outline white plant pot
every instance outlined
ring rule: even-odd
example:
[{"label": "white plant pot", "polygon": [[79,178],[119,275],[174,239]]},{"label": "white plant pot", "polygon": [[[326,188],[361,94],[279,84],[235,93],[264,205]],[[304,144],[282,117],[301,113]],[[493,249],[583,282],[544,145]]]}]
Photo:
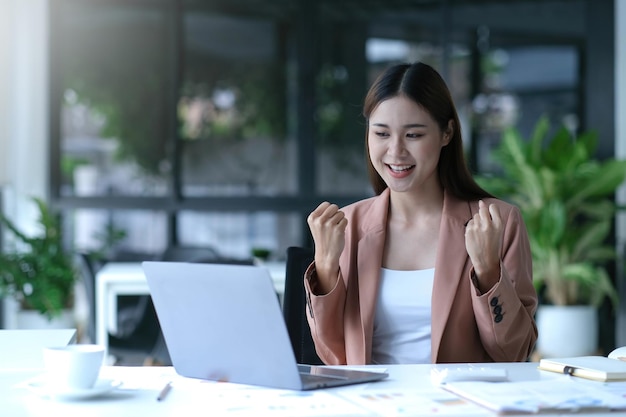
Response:
[{"label": "white plant pot", "polygon": [[74,328],[76,327],[76,323],[73,310],[70,309],[62,311],[60,316],[55,317],[51,320],[37,311],[20,309],[16,315],[16,324],[18,329],[59,329]]},{"label": "white plant pot", "polygon": [[537,349],[541,357],[563,357],[580,356],[597,354],[598,342],[598,323],[597,308],[590,306],[561,306],[539,305],[536,316],[538,331]]}]

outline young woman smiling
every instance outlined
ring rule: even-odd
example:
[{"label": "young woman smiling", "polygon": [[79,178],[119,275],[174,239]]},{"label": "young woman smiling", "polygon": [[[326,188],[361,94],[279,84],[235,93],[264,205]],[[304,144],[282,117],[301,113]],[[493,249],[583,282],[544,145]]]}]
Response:
[{"label": "young woman smiling", "polygon": [[376,196],[341,208],[330,202],[322,202],[307,218],[315,244],[315,259],[304,276],[307,301],[307,316],[318,355],[327,364],[410,363],[524,361],[529,357],[538,336],[534,318],[538,298],[532,284],[532,267],[528,236],[519,210],[514,206],[491,196],[474,182],[465,162],[458,114],[445,82],[432,67],[420,62],[390,67],[374,82],[365,99],[363,113],[367,123],[366,146],[369,174]]}]

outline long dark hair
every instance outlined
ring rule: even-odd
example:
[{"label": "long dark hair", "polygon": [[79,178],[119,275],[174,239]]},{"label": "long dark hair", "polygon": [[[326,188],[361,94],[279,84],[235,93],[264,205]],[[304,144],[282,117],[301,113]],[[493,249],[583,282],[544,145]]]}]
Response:
[{"label": "long dark hair", "polygon": [[366,120],[365,144],[369,176],[373,189],[377,195],[386,189],[387,185],[380,176],[372,164],[369,153],[368,141],[369,129],[369,117],[376,107],[383,101],[399,95],[404,95],[412,100],[425,109],[437,123],[442,131],[448,130],[449,121],[453,120],[452,135],[449,144],[443,147],[438,164],[438,174],[442,186],[456,197],[465,200],[475,200],[492,196],[475,182],[467,166],[464,156],[460,123],[456,109],[450,93],[446,84],[438,72],[428,65],[420,62],[410,64],[399,64],[386,69],[376,80],[368,92],[364,102],[363,115]]}]

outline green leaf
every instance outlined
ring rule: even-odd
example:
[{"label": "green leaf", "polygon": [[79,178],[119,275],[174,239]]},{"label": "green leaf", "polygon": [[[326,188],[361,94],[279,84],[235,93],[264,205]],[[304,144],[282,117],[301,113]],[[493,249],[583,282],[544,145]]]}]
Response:
[{"label": "green leaf", "polygon": [[594,155],[598,141],[597,133],[590,131],[575,136],[562,125],[549,137],[550,125],[547,117],[541,116],[529,138],[525,139],[516,128],[509,128],[503,132],[500,144],[493,151],[491,157],[498,165],[500,171],[487,176],[477,176],[478,183],[491,193],[518,206],[524,219],[531,247],[534,286],[538,291],[543,290],[549,302],[556,304],[590,304],[597,305],[607,297],[615,304],[617,299],[616,291],[606,269],[607,263],[615,259],[615,250],[609,238],[616,210],[626,207],[616,207],[614,197],[616,190],[626,179],[626,161],[613,159],[599,160]]},{"label": "green leaf", "polygon": [[33,198],[33,202],[37,205],[39,212],[38,224],[41,230],[39,235],[33,236],[28,236],[17,228],[6,216],[0,216],[0,223],[4,224],[13,235],[15,239],[15,247],[11,250],[6,250],[0,253],[0,291],[5,294],[12,295],[22,303],[24,307],[35,309],[50,318],[60,314],[63,309],[71,305],[74,287],[78,276],[73,263],[73,258],[70,252],[65,250],[63,246],[60,218],[49,210],[45,202],[41,199]]}]

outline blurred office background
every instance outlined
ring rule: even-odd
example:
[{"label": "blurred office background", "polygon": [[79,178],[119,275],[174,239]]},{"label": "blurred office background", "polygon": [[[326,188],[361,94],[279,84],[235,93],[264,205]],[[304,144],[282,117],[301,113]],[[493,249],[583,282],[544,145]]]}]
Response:
[{"label": "blurred office background", "polygon": [[[528,134],[541,114],[548,114],[553,124],[565,123],[573,131],[593,129],[599,132],[599,156],[626,155],[626,4],[617,0],[83,0],[1,0],[0,5],[0,184],[4,211],[28,230],[36,213],[28,197],[41,195],[62,212],[70,246],[87,250],[98,245],[97,236],[107,230],[123,230],[126,236],[115,249],[155,255],[174,245],[211,246],[227,257],[246,258],[259,248],[268,250],[271,257],[282,258],[288,246],[311,244],[305,217],[320,201],[329,200],[342,205],[371,195],[363,161],[364,126],[359,112],[366,89],[382,68],[397,62],[422,60],[438,68],[449,84],[462,119],[465,143],[472,168],[478,173],[491,169],[487,155],[506,126],[515,125]],[[626,234],[617,227],[616,244],[622,248]],[[626,345],[626,336],[617,332],[617,345]]]}]

